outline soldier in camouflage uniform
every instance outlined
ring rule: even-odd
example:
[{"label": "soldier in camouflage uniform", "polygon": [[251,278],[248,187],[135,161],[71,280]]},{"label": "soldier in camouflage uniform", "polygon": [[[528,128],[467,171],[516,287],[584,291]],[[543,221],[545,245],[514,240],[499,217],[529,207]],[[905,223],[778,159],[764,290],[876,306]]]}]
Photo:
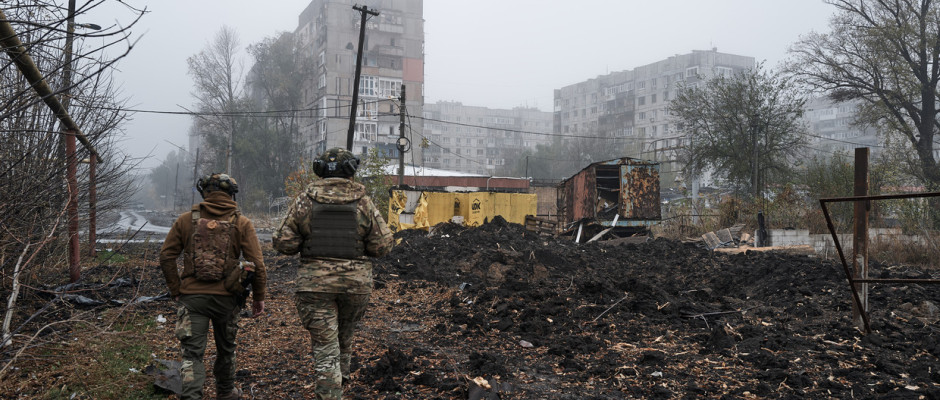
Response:
[{"label": "soldier in camouflage uniform", "polygon": [[392,234],[385,221],[368,196],[363,185],[353,180],[359,161],[353,154],[342,148],[332,148],[314,162],[313,171],[322,178],[310,184],[305,191],[294,199],[287,215],[273,235],[274,248],[286,255],[300,253],[302,263],[296,282],[295,303],[303,325],[310,333],[317,378],[315,393],[318,399],[340,399],[342,395],[342,382],[349,379],[352,336],[357,323],[363,317],[372,289],[372,263],[368,257],[377,257],[387,254],[394,245]]},{"label": "soldier in camouflage uniform", "polygon": [[[212,174],[199,179],[197,186],[204,200],[190,211],[183,214],[175,221],[164,242],[160,255],[160,264],[171,295],[179,304],[175,334],[181,343],[182,361],[180,372],[182,383],[181,399],[202,399],[206,374],[203,358],[208,340],[209,325],[212,325],[217,354],[213,370],[216,384],[218,399],[239,399],[242,391],[235,386],[235,364],[236,336],[241,307],[232,293],[226,289],[225,280],[210,281],[198,279],[194,266],[195,262],[194,223],[203,218],[214,228],[230,223],[227,234],[231,237],[227,247],[230,254],[202,255],[213,261],[227,265],[237,264],[240,255],[254,264],[255,277],[252,284],[252,317],[260,316],[264,310],[266,274],[259,242],[252,224],[248,218],[238,213],[234,195],[237,191],[237,182],[226,174]],[[183,254],[183,272],[179,272],[176,261]],[[206,245],[201,242],[199,249]]]}]

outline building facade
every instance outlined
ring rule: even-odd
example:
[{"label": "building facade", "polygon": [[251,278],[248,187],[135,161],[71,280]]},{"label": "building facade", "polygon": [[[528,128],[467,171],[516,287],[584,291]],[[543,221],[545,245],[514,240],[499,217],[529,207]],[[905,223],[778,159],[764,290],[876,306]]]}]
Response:
[{"label": "building facade", "polygon": [[825,97],[818,97],[807,101],[804,120],[807,124],[810,135],[808,157],[830,158],[837,151],[849,156],[854,155],[854,149],[858,147],[869,147],[873,157],[879,153],[883,144],[876,129],[872,127],[856,124],[858,102],[848,102],[836,103]]},{"label": "building facade", "polygon": [[630,70],[612,73],[555,90],[554,99],[554,133],[576,136],[589,136],[591,141],[602,141],[604,146],[597,146],[608,152],[604,157],[631,157],[663,162],[662,174],[664,186],[668,186],[675,177],[677,151],[687,144],[687,138],[668,117],[667,107],[680,88],[697,86],[716,76],[731,76],[746,69],[755,68],[755,58],[718,52],[715,48],[675,56]]},{"label": "building facade", "polygon": [[466,106],[459,102],[437,102],[424,105],[424,135],[428,138],[424,151],[423,166],[491,176],[505,169],[506,165],[515,161],[527,150],[535,151],[537,145],[541,144],[546,145],[551,143],[552,137],[553,114],[532,108],[517,107],[512,109],[492,109],[484,107]]},{"label": "building facade", "polygon": [[[312,111],[303,120],[301,131],[307,155],[312,157],[331,147],[346,147],[350,120],[361,20],[361,13],[353,9],[353,5],[363,5],[380,13],[367,19],[363,49],[363,55],[352,149],[355,154],[363,154],[373,147],[388,156],[398,157],[396,143],[400,135],[399,106],[402,86],[405,86],[406,114],[422,116],[424,75],[424,35],[423,0],[313,0],[301,14],[296,32],[316,64],[316,71],[303,89],[304,105]],[[406,123],[405,136],[411,140],[410,152],[415,152],[414,157],[422,157],[420,144],[421,124]]]}]

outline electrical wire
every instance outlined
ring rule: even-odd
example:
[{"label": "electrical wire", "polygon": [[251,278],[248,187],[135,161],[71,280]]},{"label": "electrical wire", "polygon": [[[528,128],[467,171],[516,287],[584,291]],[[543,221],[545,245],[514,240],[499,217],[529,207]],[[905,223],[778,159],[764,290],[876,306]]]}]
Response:
[{"label": "electrical wire", "polygon": [[[300,109],[253,111],[225,112],[176,111],[150,110],[142,109],[107,107],[87,107],[90,109],[148,114],[181,115],[194,116],[209,116],[222,117],[233,116],[256,117],[277,117],[286,116],[290,114],[305,113],[320,111],[339,110],[351,108],[352,104],[323,107],[319,107]],[[389,99],[378,99],[369,101],[359,102],[360,105],[374,104],[391,100]],[[317,118],[317,116],[294,115],[295,117],[304,118]],[[337,118],[335,117],[326,117],[329,118]]]}]

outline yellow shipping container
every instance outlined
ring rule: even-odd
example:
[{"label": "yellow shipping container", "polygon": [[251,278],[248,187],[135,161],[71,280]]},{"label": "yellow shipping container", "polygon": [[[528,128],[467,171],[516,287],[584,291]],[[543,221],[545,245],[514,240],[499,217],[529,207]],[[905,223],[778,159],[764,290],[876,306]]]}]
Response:
[{"label": "yellow shipping container", "polygon": [[475,192],[456,193],[452,192],[428,192],[393,190],[390,197],[389,226],[394,231],[405,229],[427,229],[439,223],[454,221],[461,222],[467,226],[479,226],[498,215],[512,223],[525,224],[525,215],[537,215],[537,198],[535,194],[517,193]]}]

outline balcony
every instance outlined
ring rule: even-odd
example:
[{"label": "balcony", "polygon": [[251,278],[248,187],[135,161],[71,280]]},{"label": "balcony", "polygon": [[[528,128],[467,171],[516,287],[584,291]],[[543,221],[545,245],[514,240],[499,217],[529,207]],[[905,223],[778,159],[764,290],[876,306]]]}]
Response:
[{"label": "balcony", "polygon": [[373,47],[373,48],[376,53],[380,55],[387,55],[391,56],[404,57],[404,51],[403,47],[398,46],[384,45],[377,45]]}]

